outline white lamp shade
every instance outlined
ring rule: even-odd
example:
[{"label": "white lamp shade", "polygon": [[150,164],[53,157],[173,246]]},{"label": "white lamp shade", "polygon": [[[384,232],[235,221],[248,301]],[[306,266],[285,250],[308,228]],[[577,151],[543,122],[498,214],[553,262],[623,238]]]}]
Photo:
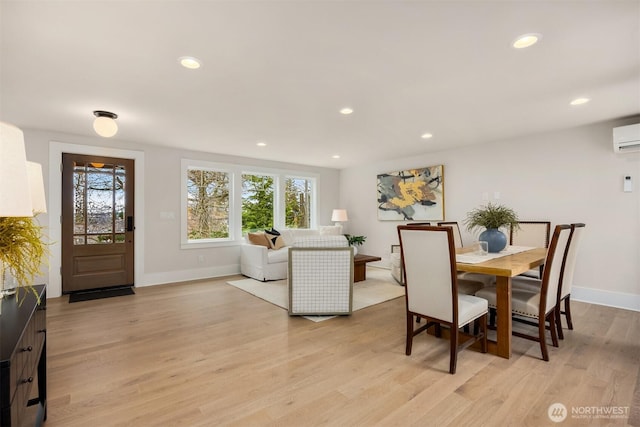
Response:
[{"label": "white lamp shade", "polygon": [[23,131],[14,126],[6,123],[0,122],[0,217],[29,217],[33,216],[28,177],[26,156]]},{"label": "white lamp shade", "polygon": [[108,117],[101,116],[95,118],[93,125],[95,132],[99,135],[103,137],[112,137],[117,133],[118,129],[117,123],[112,118]]},{"label": "white lamp shade", "polygon": [[331,220],[335,222],[343,222],[348,221],[348,217],[347,212],[345,209],[334,209],[332,213],[332,217]]},{"label": "white lamp shade", "polygon": [[43,213],[47,213],[43,175],[42,170],[42,166],[38,163],[27,161],[27,167],[31,198],[32,204],[33,214]]}]

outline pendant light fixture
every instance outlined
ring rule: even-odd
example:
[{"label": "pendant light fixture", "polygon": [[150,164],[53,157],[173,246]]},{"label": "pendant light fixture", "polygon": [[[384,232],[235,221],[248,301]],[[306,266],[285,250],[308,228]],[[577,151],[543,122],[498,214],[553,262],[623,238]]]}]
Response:
[{"label": "pendant light fixture", "polygon": [[117,122],[116,124],[115,120],[118,116],[114,113],[100,110],[93,111],[93,113],[96,117],[93,124],[93,128],[98,135],[106,138],[114,136],[118,130]]}]

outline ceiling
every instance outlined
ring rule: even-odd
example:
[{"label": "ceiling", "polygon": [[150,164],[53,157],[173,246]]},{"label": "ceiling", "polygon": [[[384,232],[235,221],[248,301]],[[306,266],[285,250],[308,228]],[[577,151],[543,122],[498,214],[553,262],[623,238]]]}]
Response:
[{"label": "ceiling", "polygon": [[[106,110],[118,114],[118,140],[335,168],[533,134],[640,114],[640,1],[394,1],[148,1],[0,1],[0,120],[28,129],[43,129],[93,137],[93,110]],[[510,46],[517,35],[533,32],[543,34],[540,43],[519,51]],[[203,61],[199,70],[181,68],[177,58],[191,55]],[[569,102],[580,95],[592,99],[588,104],[571,107]],[[349,105],[354,114],[341,115],[339,109]],[[429,139],[420,138],[426,131],[434,135]]]}]

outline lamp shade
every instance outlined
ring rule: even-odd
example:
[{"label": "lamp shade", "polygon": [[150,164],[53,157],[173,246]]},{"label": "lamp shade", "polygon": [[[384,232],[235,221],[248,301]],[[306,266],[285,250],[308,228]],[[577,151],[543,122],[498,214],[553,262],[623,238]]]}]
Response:
[{"label": "lamp shade", "polygon": [[33,214],[43,213],[47,212],[43,177],[42,170],[42,166],[38,163],[27,161],[27,168],[30,190]]},{"label": "lamp shade", "polygon": [[348,217],[347,212],[345,209],[334,209],[332,213],[332,217],[331,220],[335,222],[343,222],[348,221]]},{"label": "lamp shade", "polygon": [[29,217],[33,216],[28,177],[26,156],[23,131],[14,126],[0,121],[0,217]]}]

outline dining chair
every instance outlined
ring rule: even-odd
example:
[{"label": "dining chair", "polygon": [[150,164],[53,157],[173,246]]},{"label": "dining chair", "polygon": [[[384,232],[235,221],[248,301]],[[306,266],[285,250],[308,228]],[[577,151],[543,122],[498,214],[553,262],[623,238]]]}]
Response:
[{"label": "dining chair", "polygon": [[[488,305],[486,300],[458,292],[454,238],[452,229],[448,227],[421,227],[407,225],[398,227],[405,278],[406,320],[406,355],[411,355],[413,338],[434,325],[436,337],[441,336],[441,326],[449,327],[450,364],[449,373],[456,374],[457,352],[480,340],[482,352],[487,352],[487,333],[486,328]],[[465,340],[460,342],[459,329],[475,321],[479,322],[478,328],[474,328],[473,335],[464,334]],[[414,317],[426,319],[426,323],[414,331]]]},{"label": "dining chair", "polygon": [[[560,280],[558,288],[558,296],[556,304],[556,325],[559,339],[564,339],[564,335],[562,329],[561,314],[564,314],[568,325],[568,329],[573,330],[573,326],[570,308],[570,297],[573,281],[577,253],[583,231],[585,227],[585,223],[572,223],[571,230],[564,257]],[[535,291],[540,288],[540,281],[538,280],[518,277],[511,280],[513,288]],[[564,301],[564,312],[560,309]]]},{"label": "dining chair", "polygon": [[[487,275],[478,273],[458,272],[459,283],[458,281],[459,291],[466,294],[473,295],[481,288],[494,284],[496,280],[495,276]],[[448,227],[452,229],[454,238],[455,247],[460,248],[464,247],[464,246],[459,225],[457,221],[446,221],[442,222],[438,222],[436,226]]]},{"label": "dining chair", "polygon": [[[510,227],[509,233],[510,239],[510,245],[521,246],[540,247],[549,248],[549,241],[551,225],[550,221],[520,221],[517,223],[519,227]],[[533,277],[537,279],[541,279],[543,272],[544,264],[534,270],[530,270],[522,274],[522,276]]]},{"label": "dining chair", "polygon": [[[400,250],[400,244],[392,244],[390,251],[390,260],[391,274],[394,279],[400,284],[404,286],[404,276],[401,259]],[[409,223],[406,225],[417,226],[429,226],[432,224],[429,222],[416,222],[414,223]]]},{"label": "dining chair", "polygon": [[[558,347],[556,320],[556,312],[558,293],[558,288],[563,266],[563,261],[572,227],[568,225],[556,225],[545,260],[545,267],[539,289],[535,290],[512,287],[512,319],[536,326],[538,330],[537,336],[513,330],[512,335],[539,342],[543,360],[548,361],[549,357],[546,344],[546,325],[548,321],[553,346]],[[496,285],[480,289],[475,296],[487,299],[489,307],[496,309]]]}]

